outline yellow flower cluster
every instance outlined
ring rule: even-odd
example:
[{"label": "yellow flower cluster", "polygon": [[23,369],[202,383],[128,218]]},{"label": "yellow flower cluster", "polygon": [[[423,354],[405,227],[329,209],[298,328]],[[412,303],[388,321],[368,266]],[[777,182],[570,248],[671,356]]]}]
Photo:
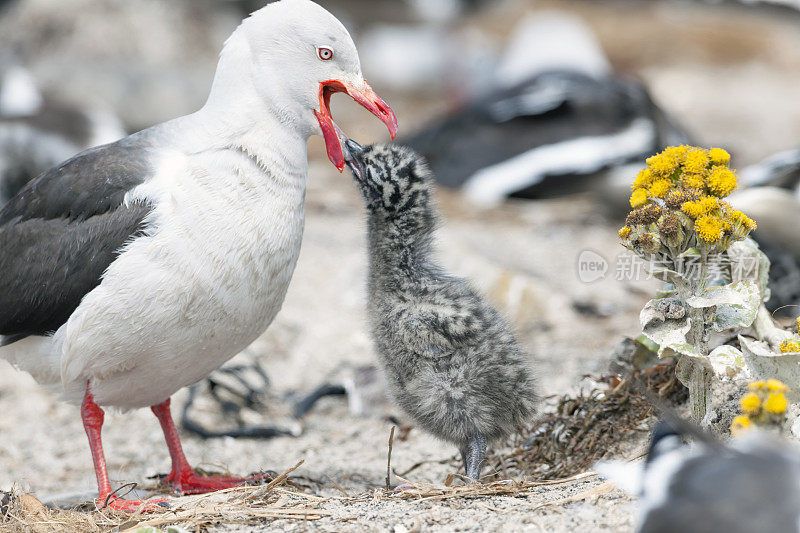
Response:
[{"label": "yellow flower cluster", "polygon": [[644,205],[648,202],[648,191],[643,188],[635,189],[632,194],[630,200],[630,204],[632,208],[636,208],[640,207]]},{"label": "yellow flower cluster", "polygon": [[[625,226],[618,233],[625,246],[642,253],[654,253],[653,249],[662,253],[679,248],[681,252],[695,246],[705,246],[709,252],[719,253],[727,249],[731,242],[743,239],[757,227],[754,221],[722,200],[738,186],[736,173],[729,168],[730,155],[721,148],[706,149],[684,145],[667,148],[660,153],[647,158],[645,167],[633,181],[630,202],[632,209]],[[669,235],[664,233],[664,229],[669,229]],[[655,211],[656,217],[650,216]]]},{"label": "yellow flower cluster", "polygon": [[632,185],[632,189],[643,188],[647,187],[653,182],[654,178],[652,173],[649,168],[645,168],[639,172]]},{"label": "yellow flower cluster", "polygon": [[659,198],[665,197],[672,187],[672,184],[670,180],[661,178],[655,181],[650,187],[649,194],[654,197]]},{"label": "yellow flower cluster", "polygon": [[789,389],[785,384],[779,380],[775,379],[770,379],[766,380],[756,381],[748,384],[748,391],[762,393],[760,392],[779,393],[786,393]]},{"label": "yellow flower cluster", "polygon": [[765,381],[756,381],[748,385],[748,392],[743,395],[740,400],[740,407],[743,414],[735,418],[730,427],[731,433],[735,436],[744,432],[753,426],[781,426],[785,420],[785,416],[788,406],[788,401],[785,394],[788,390],[788,386],[776,379],[770,379]]},{"label": "yellow flower cluster", "polygon": [[683,166],[684,172],[695,174],[700,174],[704,172],[708,166],[709,162],[709,155],[705,150],[693,149],[686,154]]},{"label": "yellow flower cluster", "polygon": [[710,243],[717,242],[722,237],[723,227],[722,221],[718,218],[709,215],[705,215],[702,217],[697,219],[695,222],[694,228],[698,236],[703,240]]},{"label": "yellow flower cluster", "polygon": [[718,148],[711,148],[709,151],[709,158],[712,164],[719,165],[728,165],[730,161],[730,156],[724,149]]},{"label": "yellow flower cluster", "polygon": [[796,340],[786,340],[781,343],[780,348],[781,353],[791,353],[800,352],[800,341]]},{"label": "yellow flower cluster", "polygon": [[730,427],[731,434],[734,436],[739,436],[751,428],[752,423],[749,417],[745,415],[740,415],[735,417]]},{"label": "yellow flower cluster", "polygon": [[[800,340],[794,339],[788,339],[781,342],[780,349],[781,353],[791,353],[800,352]],[[796,320],[796,331],[800,336],[800,315]]]},{"label": "yellow flower cluster", "polygon": [[738,186],[736,173],[724,166],[714,166],[708,176],[706,182],[711,193],[721,197],[727,196]]},{"label": "yellow flower cluster", "polygon": [[755,222],[740,211],[734,209],[731,213],[731,218],[736,224],[740,224],[749,231],[757,229],[757,226]]}]

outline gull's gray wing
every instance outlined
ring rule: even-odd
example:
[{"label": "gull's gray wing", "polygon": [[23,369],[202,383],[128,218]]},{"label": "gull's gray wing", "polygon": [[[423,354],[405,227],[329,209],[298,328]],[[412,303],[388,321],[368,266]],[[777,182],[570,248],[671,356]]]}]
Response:
[{"label": "gull's gray wing", "polygon": [[142,135],[135,135],[113,143],[84,151],[33,180],[0,210],[0,341],[7,343],[29,335],[43,335],[54,331],[64,324],[86,294],[98,285],[105,270],[116,258],[122,246],[141,231],[144,220],[151,208],[139,203],[124,205],[123,200],[126,193],[146,180],[150,174],[149,149]]}]

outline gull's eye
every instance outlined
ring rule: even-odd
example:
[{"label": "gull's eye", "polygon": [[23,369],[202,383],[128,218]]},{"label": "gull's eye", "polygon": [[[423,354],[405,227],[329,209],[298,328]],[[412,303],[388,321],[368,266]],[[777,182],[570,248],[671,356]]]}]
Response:
[{"label": "gull's eye", "polygon": [[334,54],[332,49],[327,47],[318,47],[317,49],[319,58],[324,61],[328,61],[332,59]]}]

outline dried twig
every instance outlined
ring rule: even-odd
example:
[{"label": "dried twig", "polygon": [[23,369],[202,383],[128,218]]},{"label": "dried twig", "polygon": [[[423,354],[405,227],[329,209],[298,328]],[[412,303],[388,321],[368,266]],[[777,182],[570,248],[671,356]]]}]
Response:
[{"label": "dried twig", "polygon": [[387,465],[387,470],[385,482],[385,488],[387,491],[390,490],[391,484],[391,455],[392,451],[395,428],[395,426],[392,426],[390,433],[388,444]]},{"label": "dried twig", "polygon": [[302,460],[296,464],[296,465],[285,471],[266,485],[259,487],[245,498],[248,502],[262,497],[270,492],[275,486],[285,482],[288,477],[288,474],[300,467],[305,462]]}]

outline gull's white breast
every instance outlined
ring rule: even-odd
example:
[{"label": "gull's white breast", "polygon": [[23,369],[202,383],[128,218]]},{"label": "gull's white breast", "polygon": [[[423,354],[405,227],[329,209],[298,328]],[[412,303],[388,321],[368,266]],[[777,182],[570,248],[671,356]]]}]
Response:
[{"label": "gull's white breast", "polygon": [[297,176],[274,176],[241,150],[228,150],[199,155],[172,154],[159,162],[155,176],[129,194],[126,202],[147,201],[154,205],[146,235],[134,239],[109,267],[100,285],[86,296],[65,325],[53,336],[53,349],[60,353],[62,382],[68,399],[78,400],[88,379],[98,403],[128,409],[158,404],[179,389],[200,380],[253,341],[268,327],[283,302],[299,253],[304,221],[305,168]]}]

